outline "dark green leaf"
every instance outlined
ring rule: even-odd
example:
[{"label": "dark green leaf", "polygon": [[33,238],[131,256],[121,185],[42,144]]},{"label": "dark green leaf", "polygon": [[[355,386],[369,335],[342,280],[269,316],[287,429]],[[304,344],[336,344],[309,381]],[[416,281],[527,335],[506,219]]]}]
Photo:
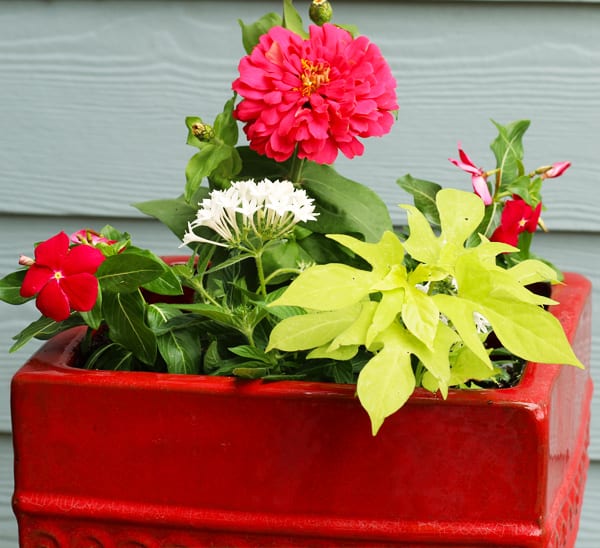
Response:
[{"label": "dark green leaf", "polygon": [[12,339],[16,341],[10,349],[10,353],[19,349],[34,338],[38,338],[45,339],[59,331],[59,324],[50,318],[42,316],[30,324]]},{"label": "dark green leaf", "polygon": [[167,268],[160,277],[148,283],[143,285],[144,289],[160,295],[183,295],[183,289],[180,280],[173,268]]},{"label": "dark green leaf", "polygon": [[490,147],[496,157],[497,167],[501,169],[501,192],[505,186],[523,174],[523,160],[524,152],[522,139],[530,124],[530,120],[520,120],[511,123],[505,126],[492,121],[498,130],[498,135],[495,140],[491,143]]},{"label": "dark green leaf", "polygon": [[216,116],[213,129],[217,138],[227,145],[233,147],[237,144],[238,138],[238,127],[237,122],[233,116],[233,112],[235,104],[236,96],[234,93],[234,96],[225,103],[223,111]]},{"label": "dark green leaf", "polygon": [[89,357],[84,366],[87,369],[119,371],[129,371],[133,370],[133,353],[116,343],[111,343],[99,348]]},{"label": "dark green leaf", "polygon": [[284,16],[283,19],[283,26],[288,29],[297,34],[303,38],[308,38],[308,33],[304,29],[302,19],[300,15],[294,6],[292,0],[284,0],[283,5]]},{"label": "dark green leaf", "polygon": [[194,330],[176,329],[168,329],[171,319],[183,315],[180,311],[155,305],[151,305],[148,310],[148,323],[156,333],[160,330],[161,334],[157,334],[157,341],[158,349],[167,366],[168,372],[179,374],[197,374],[199,371],[202,352],[199,335]]},{"label": "dark green leaf", "polygon": [[23,269],[24,270],[19,270],[9,274],[0,280],[0,300],[9,303],[7,304],[18,305],[27,302],[31,298],[25,298],[20,296],[20,289],[27,270]]},{"label": "dark green leaf", "polygon": [[166,271],[166,265],[161,261],[144,254],[135,252],[126,252],[109,257],[99,266],[96,276],[104,293],[113,293],[115,292],[124,293],[136,291],[140,287],[160,277]]},{"label": "dark green leaf", "polygon": [[99,286],[96,302],[94,306],[91,311],[87,312],[80,312],[81,317],[90,328],[94,329],[98,329],[103,321],[102,310],[102,291]]},{"label": "dark green leaf", "polygon": [[344,177],[339,174],[330,166],[307,162],[303,170],[302,185],[311,197],[315,199],[319,216],[316,221],[306,224],[312,231],[324,234],[345,234],[358,235],[368,242],[376,242],[380,240],[384,232],[388,230],[394,230],[387,206],[375,192],[367,187]]},{"label": "dark green leaf", "polygon": [[247,365],[244,367],[237,367],[233,369],[232,374],[237,377],[249,379],[255,379],[262,378],[268,373],[268,369],[263,367],[252,367]]},{"label": "dark green leaf", "polygon": [[266,353],[262,350],[258,348],[247,345],[239,345],[241,346],[232,347],[228,348],[229,351],[238,356],[250,359],[257,362],[264,364],[273,365],[273,359],[271,354]]},{"label": "dark green leaf", "polygon": [[268,13],[254,23],[246,25],[243,21],[239,20],[238,21],[242,30],[242,41],[246,53],[250,54],[259,41],[260,36],[267,33],[272,27],[282,25],[282,19],[277,13]]},{"label": "dark green leaf", "polygon": [[203,178],[211,176],[218,171],[222,164],[227,163],[233,168],[234,163],[231,158],[237,157],[237,152],[234,147],[223,143],[209,143],[199,152],[190,159],[186,167],[186,185],[184,195],[187,202],[190,202],[196,194],[201,185]]},{"label": "dark green leaf", "polygon": [[103,295],[103,312],[108,325],[110,338],[132,352],[137,359],[148,365],[153,365],[156,359],[157,345],[155,336],[151,329],[144,323],[145,311],[145,303],[139,292],[131,293],[111,293]]},{"label": "dark green leaf", "polygon": [[397,180],[397,184],[408,193],[413,196],[415,207],[420,210],[430,223],[435,226],[440,226],[439,214],[435,200],[437,193],[442,187],[436,183],[424,180],[413,178],[409,173]]},{"label": "dark green leaf", "polygon": [[192,206],[182,197],[174,199],[166,199],[156,200],[138,203],[133,205],[141,212],[155,218],[165,225],[181,240],[188,229],[188,223],[194,219],[198,208],[196,204],[198,200],[208,196],[209,190],[205,188],[201,188],[199,193],[194,197],[196,202]]}]

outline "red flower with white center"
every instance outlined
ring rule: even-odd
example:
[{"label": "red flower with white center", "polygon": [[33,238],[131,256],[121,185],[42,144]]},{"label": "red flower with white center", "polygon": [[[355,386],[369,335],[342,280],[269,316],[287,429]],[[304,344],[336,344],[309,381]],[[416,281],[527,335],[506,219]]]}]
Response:
[{"label": "red flower with white center", "polygon": [[[72,309],[83,312],[91,310],[95,304],[98,293],[98,281],[94,275],[96,271],[105,258],[101,251],[89,245],[78,245],[70,247],[69,238],[63,231],[35,247],[35,259],[26,273],[20,291],[21,296],[28,298],[37,295],[36,305],[42,314],[56,321],[68,319]],[[25,260],[20,264],[28,264]]]},{"label": "red flower with white center", "polygon": [[235,109],[234,116],[245,124],[244,129],[252,149],[277,161],[285,161],[296,152],[298,157],[324,164],[333,163],[339,151],[349,158],[363,154],[364,146],[358,139],[373,136],[381,136],[389,132],[394,120],[393,111],[398,109],[395,91],[396,83],[389,67],[378,47],[363,36],[354,39],[348,31],[327,23],[322,26],[309,26],[309,39],[304,39],[295,33],[282,27],[271,28],[267,34],[261,36],[259,43],[249,55],[242,58],[239,64],[239,77],[231,86],[243,99]]},{"label": "red flower with white center", "polygon": [[540,201],[534,209],[517,195],[511,200],[506,201],[502,213],[500,226],[494,232],[491,238],[492,241],[502,242],[517,247],[519,235],[523,232],[527,231],[531,233],[535,232],[538,224],[542,205]]},{"label": "red flower with white center", "polygon": [[487,173],[481,168],[476,166],[470,158],[464,151],[459,142],[458,149],[460,160],[450,158],[449,161],[464,171],[470,174],[472,179],[472,184],[474,192],[482,199],[485,205],[490,205],[492,202],[492,198],[487,183]]}]

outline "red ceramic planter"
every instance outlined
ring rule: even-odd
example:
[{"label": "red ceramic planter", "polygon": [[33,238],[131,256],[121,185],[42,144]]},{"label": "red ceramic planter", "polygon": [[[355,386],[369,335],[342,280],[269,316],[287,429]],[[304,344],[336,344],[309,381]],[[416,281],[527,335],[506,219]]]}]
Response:
[{"label": "red ceramic planter", "polygon": [[[592,384],[588,372],[568,366],[529,364],[519,386],[504,390],[452,391],[446,401],[419,390],[406,406],[386,421],[377,437],[371,436],[368,418],[355,397],[353,386],[288,381],[271,383],[202,376],[192,377],[164,374],[86,371],[69,367],[82,332],[75,330],[56,337],[39,350],[13,378],[12,395],[16,482],[14,504],[22,547],[115,547],[286,546],[353,545],[563,547],[575,544],[588,461],[587,450]],[[566,285],[556,287],[554,295],[561,304],[553,308],[582,362],[590,364],[590,281],[576,274],[567,274]]]}]

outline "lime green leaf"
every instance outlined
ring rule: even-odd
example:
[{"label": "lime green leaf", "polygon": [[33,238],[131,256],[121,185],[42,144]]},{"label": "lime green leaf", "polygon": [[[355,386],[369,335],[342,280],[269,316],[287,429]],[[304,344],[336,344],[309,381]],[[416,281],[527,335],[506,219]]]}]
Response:
[{"label": "lime green leaf", "polygon": [[373,301],[364,301],[361,305],[361,309],[360,313],[352,325],[351,325],[337,336],[333,340],[329,346],[329,350],[333,351],[340,347],[347,346],[356,346],[365,345],[367,340],[367,332],[373,321],[373,317],[376,310],[380,304]]},{"label": "lime green leaf", "polygon": [[440,222],[439,215],[435,199],[438,191],[442,188],[439,184],[424,180],[414,178],[409,174],[407,174],[397,180],[397,184],[404,190],[413,196],[414,206],[424,215],[428,222],[434,226],[439,226]]},{"label": "lime green leaf", "polygon": [[404,249],[398,237],[392,231],[385,231],[380,240],[376,243],[370,243],[362,241],[347,235],[328,235],[328,237],[348,248],[372,265],[374,274],[385,275],[393,265],[401,265],[404,259]]},{"label": "lime green leaf", "polygon": [[431,296],[441,312],[450,320],[464,342],[479,359],[491,368],[491,362],[488,354],[482,342],[473,319],[473,313],[476,312],[483,314],[481,308],[467,300],[453,296],[442,294]]},{"label": "lime green leaf", "polygon": [[422,213],[416,207],[407,205],[402,206],[407,212],[407,216],[410,232],[410,236],[403,244],[405,249],[411,257],[423,263],[436,263],[440,253],[440,244],[429,223]]},{"label": "lime green leaf", "polygon": [[362,308],[359,304],[339,310],[294,316],[283,320],[274,327],[271,333],[267,351],[276,348],[287,351],[305,350],[318,347],[328,343],[354,323],[360,314]]},{"label": "lime green leaf", "polygon": [[405,301],[405,290],[401,288],[395,290],[385,291],[382,293],[381,298],[377,305],[371,324],[368,328],[366,338],[364,344],[368,349],[372,349],[373,341],[395,321],[400,312]]},{"label": "lime green leaf", "polygon": [[473,193],[469,193],[453,189],[443,189],[436,195],[436,201],[439,211],[442,230],[440,238],[445,245],[450,244],[462,247],[464,243],[479,225],[484,215],[485,206],[480,197]]},{"label": "lime green leaf", "polygon": [[343,361],[350,360],[357,354],[359,347],[355,345],[340,346],[333,350],[330,349],[330,345],[326,344],[311,351],[307,356],[308,359],[321,359],[319,358]]},{"label": "lime green leaf", "polygon": [[488,380],[493,377],[494,371],[490,369],[489,365],[483,362],[467,347],[463,347],[458,353],[451,369],[451,375],[449,383],[452,386],[460,385],[469,380]]},{"label": "lime green leaf", "polygon": [[345,308],[361,300],[368,295],[377,278],[372,272],[357,269],[341,264],[335,264],[313,266],[302,272],[290,285],[283,295],[268,306],[300,306],[308,309],[324,311]]},{"label": "lime green leaf", "polygon": [[553,283],[558,282],[558,275],[555,269],[542,261],[529,259],[521,262],[509,269],[511,275],[520,285],[527,285],[543,281]]},{"label": "lime green leaf", "polygon": [[132,352],[137,359],[146,364],[153,365],[156,359],[157,349],[155,336],[151,329],[144,323],[145,311],[145,303],[139,292],[130,293],[107,293],[103,295],[102,309],[108,326],[111,340],[121,345]]},{"label": "lime green leaf", "polygon": [[384,420],[403,406],[415,389],[415,379],[411,364],[410,354],[399,345],[387,343],[381,351],[377,354],[364,366],[359,375],[357,383],[357,393],[360,401],[370,417],[373,437],[376,435]]},{"label": "lime green leaf", "polygon": [[407,287],[402,308],[402,319],[407,329],[428,348],[431,348],[437,332],[439,323],[439,310],[432,299],[427,295],[413,287]]},{"label": "lime green leaf", "polygon": [[568,364],[583,368],[584,366],[575,355],[566,337],[560,322],[550,313],[539,307],[527,304],[498,302],[493,309],[487,301],[485,310],[482,312],[491,324],[498,338],[506,349],[526,360],[534,362],[557,364]]}]

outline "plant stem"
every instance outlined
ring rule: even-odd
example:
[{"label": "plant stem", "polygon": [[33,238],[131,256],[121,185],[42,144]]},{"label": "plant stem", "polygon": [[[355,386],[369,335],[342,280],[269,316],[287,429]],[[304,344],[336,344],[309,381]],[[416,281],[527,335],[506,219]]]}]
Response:
[{"label": "plant stem", "polygon": [[292,158],[292,163],[290,171],[290,178],[291,182],[295,185],[299,185],[301,178],[303,167],[306,159],[299,159],[296,153],[297,151],[297,145],[296,150]]},{"label": "plant stem", "polygon": [[268,284],[271,280],[280,275],[285,274],[300,274],[300,269],[296,268],[279,268],[273,272],[268,276],[265,279],[265,283]]},{"label": "plant stem", "polygon": [[261,248],[254,253],[254,255],[257,271],[259,282],[259,292],[264,299],[267,296],[266,283],[264,272],[264,269],[262,261],[262,255],[263,249]]}]

